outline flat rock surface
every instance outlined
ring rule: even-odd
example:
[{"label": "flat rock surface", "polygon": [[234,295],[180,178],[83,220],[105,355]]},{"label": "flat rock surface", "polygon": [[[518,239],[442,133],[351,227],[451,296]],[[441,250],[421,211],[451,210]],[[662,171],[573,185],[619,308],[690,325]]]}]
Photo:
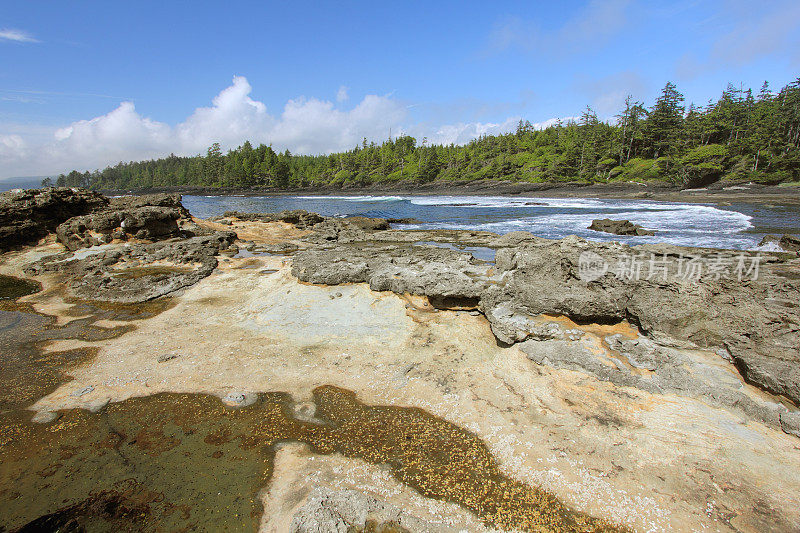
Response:
[{"label": "flat rock surface", "polygon": [[[779,420],[750,413],[746,403],[780,415],[781,403],[743,382],[732,366],[712,351],[695,351],[656,346],[652,356],[635,348],[634,341],[647,348],[653,345],[633,327],[583,326],[561,319],[542,317],[542,325],[555,340],[529,340],[511,347],[498,346],[486,318],[459,311],[437,311],[423,299],[369,290],[365,285],[308,287],[290,275],[292,258],[266,257],[224,261],[216,274],[187,289],[172,308],[142,322],[130,333],[93,345],[101,347],[92,362],[70,371],[73,380],[34,404],[35,411],[50,412],[69,407],[89,407],[162,392],[204,392],[224,396],[236,391],[289,390],[299,404],[310,401],[312,388],[327,383],[358,391],[359,397],[373,404],[416,406],[478,434],[508,472],[518,479],[546,488],[577,509],[641,530],[697,529],[706,526],[720,527],[720,516],[732,523],[721,529],[758,531],[764,524],[763,505],[769,506],[769,524],[798,524],[798,438],[782,431]],[[601,365],[631,365],[623,375],[646,376],[661,357],[676,357],[690,368],[681,378],[693,380],[682,390],[667,387],[669,375],[655,387],[602,375],[583,361],[567,361],[564,354],[586,353]],[[708,390],[739,394],[739,407],[712,400]],[[350,308],[374,311],[365,324],[361,313],[339,313],[344,297]],[[50,342],[49,351],[88,345],[77,341]],[[159,354],[178,353],[182,356],[159,363]],[[726,483],[727,491],[719,492],[708,478]],[[315,324],[334,333],[314,337]],[[293,303],[271,307],[288,293]],[[352,327],[354,335],[338,335],[336,331]],[[619,334],[619,343],[604,341]]]}]

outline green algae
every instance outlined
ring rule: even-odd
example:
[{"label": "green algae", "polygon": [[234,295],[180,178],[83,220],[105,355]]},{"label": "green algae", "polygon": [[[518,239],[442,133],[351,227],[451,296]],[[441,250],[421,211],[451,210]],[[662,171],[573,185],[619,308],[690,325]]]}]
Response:
[{"label": "green algae", "polygon": [[613,529],[607,523],[570,510],[550,494],[505,476],[483,442],[471,433],[419,409],[389,406],[371,406],[360,402],[352,392],[326,385],[313,391],[319,424],[293,418],[291,397],[283,393],[261,394],[255,404],[239,409],[227,408],[216,396],[167,393],[110,404],[95,414],[82,410],[63,411],[55,422],[46,425],[30,423],[28,414],[16,410],[0,417],[0,525],[12,530],[36,523],[75,523],[88,530],[102,531],[123,528],[149,531],[202,529],[207,530],[255,531],[263,510],[258,494],[271,480],[276,444],[299,441],[321,455],[336,453],[389,467],[394,476],[426,496],[456,503],[473,512],[489,526],[530,531],[600,531]]},{"label": "green algae", "polygon": [[41,291],[41,285],[38,283],[33,281],[0,274],[0,300],[4,300],[15,299]]}]

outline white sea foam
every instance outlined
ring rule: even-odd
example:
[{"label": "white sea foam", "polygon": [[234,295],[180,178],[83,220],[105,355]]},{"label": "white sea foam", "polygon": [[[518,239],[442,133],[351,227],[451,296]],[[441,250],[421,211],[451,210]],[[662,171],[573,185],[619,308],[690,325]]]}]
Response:
[{"label": "white sea foam", "polygon": [[[400,196],[380,195],[338,196],[309,195],[296,197],[251,197],[240,208],[253,211],[273,211],[301,207],[319,211],[328,216],[362,214],[387,218],[416,218],[427,222],[420,224],[402,225],[403,228],[438,228],[484,230],[503,234],[511,231],[524,230],[543,237],[557,239],[573,234],[592,240],[615,240],[630,244],[665,242],[680,245],[774,251],[757,245],[763,236],[752,232],[752,217],[746,214],[705,204],[687,204],[642,200],[629,200],[568,198],[451,196]],[[587,228],[597,218],[626,219],[656,232],[655,236],[632,237],[601,233]],[[220,204],[204,214],[210,216],[223,209]],[[229,210],[230,202],[220,201]]]},{"label": "white sea foam", "polygon": [[768,252],[786,252],[777,242],[769,242],[765,244],[757,246],[755,249],[759,251]]},{"label": "white sea foam", "polygon": [[335,200],[359,202],[384,201],[401,201],[405,198],[398,196],[372,196],[368,195],[364,196],[300,196],[294,197],[299,199],[318,200]]},{"label": "white sea foam", "polygon": [[420,197],[410,196],[404,198],[414,205],[425,206],[447,206],[469,208],[561,208],[594,209],[608,205],[605,201],[597,199],[573,199],[528,197],[476,196],[432,196]]},{"label": "white sea foam", "polygon": [[[631,244],[654,242],[666,242],[679,245],[691,246],[752,249],[757,246],[757,236],[742,232],[752,227],[751,216],[706,205],[653,202],[648,203],[625,201],[576,199],[567,201],[556,200],[551,203],[541,199],[535,199],[548,204],[521,216],[502,220],[481,222],[477,221],[452,222],[421,224],[413,227],[484,230],[502,234],[512,231],[527,231],[546,238],[561,238],[568,235],[576,235],[593,240],[617,240]],[[606,234],[587,229],[595,218],[626,219],[656,232],[656,236],[629,237]],[[436,205],[432,199],[427,199],[430,205]],[[564,209],[580,211],[565,213]]]}]

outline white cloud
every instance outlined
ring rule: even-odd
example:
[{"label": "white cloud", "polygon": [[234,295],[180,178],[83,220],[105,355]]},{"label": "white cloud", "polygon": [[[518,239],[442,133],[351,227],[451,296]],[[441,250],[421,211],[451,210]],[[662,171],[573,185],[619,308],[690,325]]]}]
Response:
[{"label": "white cloud", "polygon": [[41,41],[36,39],[26,32],[21,30],[9,28],[0,29],[0,41],[4,40],[23,43],[36,43]]},{"label": "white cloud", "polygon": [[494,135],[511,132],[515,130],[521,117],[511,117],[501,123],[483,123],[479,122],[463,123],[442,126],[432,135],[428,136],[430,143],[447,145],[452,144],[464,144],[483,135]]},{"label": "white cloud", "polygon": [[167,139],[168,142],[178,146],[181,152],[195,152],[201,150],[214,142],[220,142],[223,146],[232,147],[248,139],[257,142],[269,139],[274,120],[267,112],[265,105],[250,98],[251,87],[246,78],[237,75],[233,80],[233,84],[220,92],[213,100],[211,107],[198,108],[188,119],[175,128],[176,139]]},{"label": "white cloud", "polygon": [[[505,121],[499,123],[481,122],[458,123],[439,127],[433,134],[427,135],[430,144],[440,144],[447,145],[451,144],[462,145],[467,143],[484,135],[499,135],[516,131],[521,117],[508,117]],[[540,130],[555,125],[560,119],[565,123],[575,117],[567,117],[563,119],[554,118],[531,124],[534,129]],[[425,135],[421,129],[416,135],[421,140]],[[414,136],[416,128],[410,132]]]},{"label": "white cloud", "polygon": [[[367,95],[356,106],[345,108],[330,101],[303,97],[289,100],[279,114],[270,114],[263,103],[251,98],[251,87],[246,78],[238,76],[214,98],[211,106],[196,109],[188,118],[174,126],[141,116],[136,110],[133,102],[125,101],[108,113],[88,120],[80,120],[59,129],[7,123],[0,125],[0,177],[56,174],[74,169],[91,170],[126,161],[156,158],[170,154],[187,155],[202,153],[214,142],[219,142],[224,149],[237,147],[245,141],[270,144],[278,151],[286,149],[298,154],[322,154],[352,149],[365,138],[376,141],[388,138],[390,131],[397,135],[404,131],[421,139],[427,136],[430,143],[463,144],[482,135],[504,133],[515,129],[520,117],[513,117],[501,122],[473,122],[434,126],[423,124],[406,125],[408,105],[389,96]],[[556,120],[551,120],[534,126],[543,128]]]},{"label": "white cloud", "polygon": [[336,98],[338,102],[343,102],[347,101],[349,97],[348,92],[348,87],[347,87],[343,85],[341,86],[340,86],[337,92]]},{"label": "white cloud", "polygon": [[7,158],[23,157],[26,153],[27,145],[21,136],[17,135],[4,135],[0,137],[0,161]]},{"label": "white cloud", "polygon": [[60,129],[54,129],[46,142],[29,143],[19,133],[13,133],[14,125],[0,125],[0,172],[5,176],[54,174],[73,169],[95,169],[119,162],[160,157],[173,153],[184,155],[202,153],[212,142],[220,142],[224,148],[233,148],[248,140],[254,143],[272,144],[278,150],[288,149],[294,153],[315,154],[351,149],[365,137],[372,139],[386,138],[391,127],[398,131],[407,114],[405,104],[384,96],[368,95],[352,109],[341,109],[331,102],[310,98],[299,98],[288,101],[281,114],[276,116],[269,114],[264,104],[251,98],[251,87],[246,78],[237,76],[231,85],[220,92],[213,100],[211,106],[196,109],[185,121],[173,126],[139,115],[132,102],[124,102],[107,114],[87,120],[78,121]]}]

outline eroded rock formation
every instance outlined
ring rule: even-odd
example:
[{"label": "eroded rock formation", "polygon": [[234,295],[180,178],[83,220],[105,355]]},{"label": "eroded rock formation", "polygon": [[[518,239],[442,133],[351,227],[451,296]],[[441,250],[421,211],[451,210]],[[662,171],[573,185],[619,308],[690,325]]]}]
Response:
[{"label": "eroded rock formation", "polygon": [[331,284],[366,282],[373,289],[429,296],[433,299],[475,303],[484,312],[498,340],[509,344],[542,337],[538,315],[562,315],[579,322],[613,323],[628,319],[654,340],[676,346],[710,348],[732,362],[747,381],[800,404],[800,316],[796,302],[800,301],[800,286],[796,262],[779,255],[758,256],[732,251],[725,252],[658,245],[630,247],[614,243],[592,243],[573,236],[554,242],[520,232],[502,236],[488,243],[497,249],[495,266],[478,260],[467,252],[401,243],[388,243],[386,231],[360,235],[358,242],[349,234],[344,242],[327,241],[336,245],[300,251],[295,257],[292,272],[302,281]]},{"label": "eroded rock formation", "polygon": [[[180,195],[158,194],[135,197],[106,198],[99,194],[80,189],[52,188],[4,194],[1,215],[9,218],[6,231],[18,231],[16,242],[22,242],[25,235],[37,239],[54,230],[58,241],[71,251],[87,248],[91,250],[75,255],[68,253],[49,256],[27,266],[26,272],[32,275],[48,272],[59,272],[65,275],[66,284],[75,296],[88,299],[131,303],[151,300],[189,286],[211,273],[217,265],[216,255],[222,250],[232,249],[236,234],[232,232],[214,232],[201,228],[191,221],[189,213],[182,205]],[[128,246],[104,249],[94,247],[115,242],[119,242],[134,241]],[[162,241],[177,237],[182,238],[169,242]]]},{"label": "eroded rock formation", "polygon": [[98,193],[83,189],[65,188],[48,188],[44,189],[16,190],[0,194],[0,252],[15,246],[34,243],[54,230],[58,225],[71,218],[93,212],[108,206],[110,200]]},{"label": "eroded rock formation", "polygon": [[800,236],[785,234],[781,236],[775,235],[766,235],[758,245],[762,246],[770,243],[774,243],[781,247],[784,251],[795,253],[800,253]]},{"label": "eroded rock formation", "polygon": [[58,272],[66,276],[66,283],[72,293],[79,298],[125,303],[143,302],[167,295],[192,285],[212,272],[218,264],[215,256],[221,251],[231,247],[236,237],[235,232],[218,232],[212,235],[150,244],[139,244],[103,251],[76,258],[58,256],[46,258],[31,265],[25,270],[27,274],[36,275],[46,272]]}]

